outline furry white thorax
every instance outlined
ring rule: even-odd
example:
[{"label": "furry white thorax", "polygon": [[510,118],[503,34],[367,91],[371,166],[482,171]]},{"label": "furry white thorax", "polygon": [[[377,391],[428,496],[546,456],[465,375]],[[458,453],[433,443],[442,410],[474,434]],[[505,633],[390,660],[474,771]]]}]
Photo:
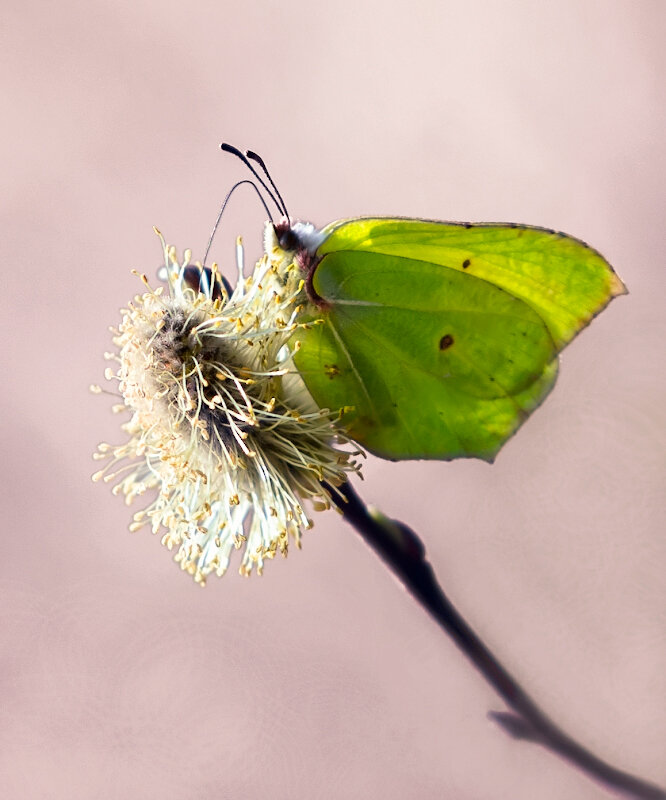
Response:
[{"label": "furry white thorax", "polygon": [[297,222],[292,226],[292,230],[300,243],[312,256],[327,237],[321,230],[316,228],[312,223]]}]

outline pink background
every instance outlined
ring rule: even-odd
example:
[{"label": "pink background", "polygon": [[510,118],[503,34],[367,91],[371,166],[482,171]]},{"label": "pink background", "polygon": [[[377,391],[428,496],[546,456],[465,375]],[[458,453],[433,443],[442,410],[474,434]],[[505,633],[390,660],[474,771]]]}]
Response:
[{"label": "pink background", "polygon": [[[485,715],[503,704],[335,513],[320,515],[302,550],[268,566],[263,579],[240,580],[234,570],[202,591],[176,568],[156,537],[127,533],[128,509],[89,478],[96,442],[122,438],[108,400],[87,394],[87,384],[101,380],[118,310],[140,287],[130,268],[154,273],[161,259],[154,224],[175,244],[201,254],[221,199],[244,170],[216,147],[223,138],[264,155],[293,214],[321,224],[343,216],[373,213],[471,220],[513,220],[554,227],[584,238],[605,253],[631,288],[569,348],[555,393],[490,467],[480,462],[394,464],[368,459],[362,496],[421,532],[434,567],[457,605],[555,719],[604,758],[666,784],[666,670],[663,518],[664,444],[664,53],[666,6],[660,1],[583,0],[490,2],[246,2],[40,2],[4,0],[2,16],[2,313],[2,556],[0,562],[0,785],[6,798],[317,798],[603,798],[606,792],[537,746],[511,742]],[[229,211],[213,255],[230,268],[233,237],[243,232],[249,255],[258,256],[263,212],[251,194],[240,192]]]}]

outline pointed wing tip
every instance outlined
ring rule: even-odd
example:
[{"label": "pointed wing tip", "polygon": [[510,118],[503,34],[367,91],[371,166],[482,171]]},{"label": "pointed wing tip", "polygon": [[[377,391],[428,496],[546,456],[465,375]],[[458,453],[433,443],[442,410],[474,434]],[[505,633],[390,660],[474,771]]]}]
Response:
[{"label": "pointed wing tip", "polygon": [[615,297],[623,295],[629,294],[629,290],[623,282],[615,272],[613,272],[611,280],[610,291],[611,297]]}]

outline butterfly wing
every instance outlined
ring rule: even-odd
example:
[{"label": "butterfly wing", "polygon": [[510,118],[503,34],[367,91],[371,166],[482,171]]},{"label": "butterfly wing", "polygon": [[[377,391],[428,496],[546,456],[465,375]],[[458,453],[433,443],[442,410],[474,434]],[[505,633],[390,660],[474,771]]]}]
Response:
[{"label": "butterfly wing", "polygon": [[515,225],[469,225],[416,220],[363,218],[335,223],[321,232],[327,235],[316,254],[319,259],[312,278],[312,289],[323,300],[317,313],[324,323],[294,335],[300,344],[294,360],[317,404],[333,408],[353,406],[344,419],[351,436],[373,453],[392,459],[478,457],[491,461],[502,445],[549,393],[557,375],[557,354],[624,286],[602,257],[582,242],[554,231]]}]

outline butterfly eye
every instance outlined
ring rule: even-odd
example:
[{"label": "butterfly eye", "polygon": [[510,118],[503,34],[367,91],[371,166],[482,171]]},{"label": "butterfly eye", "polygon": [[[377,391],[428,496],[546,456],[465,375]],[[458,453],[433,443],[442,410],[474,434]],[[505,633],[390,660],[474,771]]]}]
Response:
[{"label": "butterfly eye", "polygon": [[288,228],[279,238],[279,243],[282,248],[283,249],[288,251],[297,249],[299,242],[298,238],[291,228]]},{"label": "butterfly eye", "polygon": [[232,293],[232,289],[229,283],[217,270],[214,275],[211,269],[207,267],[201,268],[189,265],[183,271],[182,279],[185,284],[194,291],[209,295],[212,300],[223,299],[223,292],[229,297]]},{"label": "butterfly eye", "polygon": [[299,246],[300,242],[299,238],[291,226],[288,220],[284,219],[274,225],[275,234],[279,245],[283,250],[288,251],[296,250]]}]

